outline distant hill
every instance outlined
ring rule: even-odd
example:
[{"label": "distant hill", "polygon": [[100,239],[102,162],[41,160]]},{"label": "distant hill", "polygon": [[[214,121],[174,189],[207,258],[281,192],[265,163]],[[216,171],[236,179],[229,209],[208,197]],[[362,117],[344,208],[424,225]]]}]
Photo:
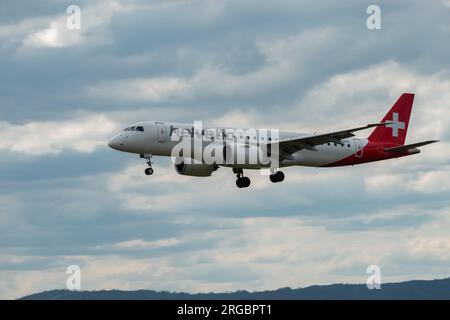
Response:
[{"label": "distant hill", "polygon": [[304,288],[293,289],[289,288],[282,288],[271,291],[261,291],[257,292],[239,291],[227,293],[197,293],[193,294],[185,293],[159,292],[151,290],[123,291],[118,290],[84,291],[53,290],[34,294],[20,298],[26,300],[103,300],[107,299],[118,300],[209,300],[213,299],[234,300],[305,300],[316,299],[325,300],[336,299],[340,300],[345,299],[355,299],[364,300],[385,299],[389,300],[396,299],[425,299],[450,300],[450,278],[445,279],[433,280],[418,280],[396,283],[387,283],[381,285],[381,290],[369,290],[365,284],[338,284],[317,286],[317,285]]}]

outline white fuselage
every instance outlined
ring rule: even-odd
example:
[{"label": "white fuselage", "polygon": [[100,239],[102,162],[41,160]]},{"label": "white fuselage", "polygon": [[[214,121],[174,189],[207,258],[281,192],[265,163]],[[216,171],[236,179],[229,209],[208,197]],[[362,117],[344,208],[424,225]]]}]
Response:
[{"label": "white fuselage", "polygon": [[[193,130],[192,125],[188,124],[151,121],[147,121],[138,123],[121,132],[111,139],[109,146],[120,151],[138,154],[148,154],[156,156],[172,156],[172,149],[179,143],[179,139],[173,139],[174,128],[181,129]],[[312,151],[304,149],[291,153],[289,159],[285,159],[280,163],[280,167],[295,166],[326,166],[342,160],[353,155],[357,157],[362,156],[363,148],[369,143],[367,139],[350,138],[342,140],[343,145],[332,142],[316,146],[317,151]],[[292,137],[297,137],[302,136],[302,134],[286,132],[279,132],[277,139],[283,140]],[[247,145],[256,145],[265,141],[258,141],[258,137],[254,136],[245,141]],[[261,168],[261,166],[236,164],[231,166],[236,168],[253,169]],[[214,143],[217,137],[211,137],[202,143],[204,148],[209,143]],[[216,128],[216,130],[221,130],[224,132],[230,128]]]}]

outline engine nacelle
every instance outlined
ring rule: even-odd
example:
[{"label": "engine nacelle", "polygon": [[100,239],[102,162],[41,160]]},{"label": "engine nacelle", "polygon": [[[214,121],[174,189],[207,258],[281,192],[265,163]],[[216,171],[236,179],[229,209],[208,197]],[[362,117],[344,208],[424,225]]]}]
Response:
[{"label": "engine nacelle", "polygon": [[198,164],[194,163],[190,164],[191,163],[186,163],[184,162],[186,161],[182,160],[177,162],[175,165],[175,169],[178,174],[182,175],[200,177],[204,177],[211,176],[212,172],[216,170],[217,170],[217,166],[213,164],[211,165],[199,163]]}]

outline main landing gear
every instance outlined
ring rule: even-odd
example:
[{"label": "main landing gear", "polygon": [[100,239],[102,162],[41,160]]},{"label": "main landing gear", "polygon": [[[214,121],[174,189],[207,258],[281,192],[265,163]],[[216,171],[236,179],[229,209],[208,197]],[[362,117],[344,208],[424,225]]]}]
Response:
[{"label": "main landing gear", "polygon": [[233,171],[236,175],[237,177],[236,184],[238,188],[245,188],[249,187],[251,182],[249,178],[243,176],[243,170],[241,169],[233,169]]},{"label": "main landing gear", "polygon": [[283,172],[279,171],[278,171],[275,173],[270,175],[270,178],[271,182],[275,183],[279,182],[282,182],[284,180],[284,176],[285,177]]},{"label": "main landing gear", "polygon": [[[238,188],[246,188],[250,186],[250,180],[248,177],[244,177],[243,174],[243,170],[241,169],[237,169],[233,168],[233,172],[235,173],[237,177],[236,184]],[[271,182],[276,183],[284,181],[285,176],[283,172],[281,171],[276,171],[276,172],[270,175],[270,178]]]},{"label": "main landing gear", "polygon": [[141,154],[140,157],[147,160],[146,161],[148,166],[149,167],[144,170],[145,174],[148,175],[148,176],[153,174],[154,172],[153,167],[152,169],[152,164],[151,159],[152,155],[148,154]]}]

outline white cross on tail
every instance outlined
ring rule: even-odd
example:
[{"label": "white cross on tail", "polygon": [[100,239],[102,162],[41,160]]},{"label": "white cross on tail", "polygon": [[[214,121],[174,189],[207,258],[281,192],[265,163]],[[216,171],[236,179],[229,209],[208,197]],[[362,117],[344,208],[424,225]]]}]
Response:
[{"label": "white cross on tail", "polygon": [[399,128],[400,129],[405,129],[405,122],[400,122],[399,119],[399,114],[397,113],[393,113],[393,116],[392,123],[387,124],[386,127],[392,128],[392,134],[394,137],[398,137]]}]

